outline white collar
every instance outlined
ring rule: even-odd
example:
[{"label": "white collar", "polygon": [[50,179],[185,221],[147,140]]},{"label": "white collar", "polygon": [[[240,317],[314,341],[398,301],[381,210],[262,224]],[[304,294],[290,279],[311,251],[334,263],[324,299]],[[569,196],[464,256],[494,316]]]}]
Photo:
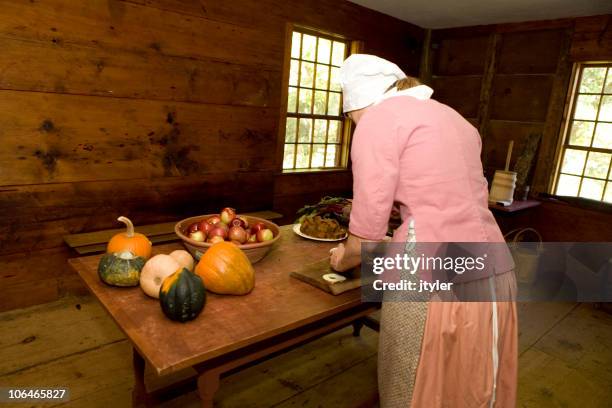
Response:
[{"label": "white collar", "polygon": [[425,100],[430,99],[433,93],[433,89],[425,85],[419,85],[404,90],[398,91],[397,88],[394,88],[382,95],[374,104],[375,105],[386,99],[397,96],[411,96],[417,99],[421,100]]}]

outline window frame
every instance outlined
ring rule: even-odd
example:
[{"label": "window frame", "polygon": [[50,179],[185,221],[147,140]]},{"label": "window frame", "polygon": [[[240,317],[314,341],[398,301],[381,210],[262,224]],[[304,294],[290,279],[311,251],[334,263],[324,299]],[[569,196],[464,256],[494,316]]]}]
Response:
[{"label": "window frame", "polygon": [[[346,56],[359,51],[363,44],[359,41],[350,40],[344,35],[287,22],[285,38],[285,50],[283,67],[280,112],[276,154],[277,160],[277,169],[283,174],[349,171],[349,150],[353,128],[352,121],[341,113],[337,116],[333,115],[307,114],[296,112],[287,112],[291,63],[291,47],[293,31],[335,41],[342,41],[346,46]],[[284,169],[283,164],[284,160],[285,138],[287,118],[296,118],[297,130],[299,132],[299,118],[313,119],[313,124],[315,119],[340,120],[342,128],[340,136],[339,153],[337,165],[333,167],[300,168]],[[310,142],[311,150],[309,167],[312,163],[312,147],[315,143],[313,137]],[[326,132],[325,151],[330,143],[327,142],[329,126],[328,121]],[[316,84],[313,83],[312,105],[314,106]],[[342,109],[342,95],[340,91],[340,109]],[[326,89],[326,100],[329,95],[329,89]],[[294,164],[298,156],[294,155]],[[298,144],[296,134],[296,150]]]},{"label": "window frame", "polygon": [[[604,93],[605,85],[612,74],[612,61],[601,61],[593,62],[581,61],[573,64],[570,85],[566,96],[565,113],[560,131],[558,147],[554,157],[554,171],[550,185],[549,193],[552,195],[561,199],[569,199],[574,202],[584,202],[597,203],[597,205],[606,208],[612,208],[612,203],[604,201],[607,189],[612,187],[607,187],[612,181],[607,178],[611,175],[612,167],[612,157],[609,164],[601,199],[594,199],[578,196],[564,196],[556,194],[560,177],[562,174],[561,170],[567,149],[579,150],[587,152],[587,156],[580,175],[574,174],[568,174],[575,176],[580,177],[580,182],[577,194],[580,194],[581,189],[584,179],[603,180],[598,178],[584,175],[588,159],[588,152],[612,153],[612,149],[600,148],[592,146],[595,137],[596,125],[599,123],[612,123],[612,121],[602,121],[598,120],[604,95],[612,95]],[[590,68],[592,67],[603,67],[608,68],[604,80],[601,93],[580,93],[579,91],[583,73],[585,68]],[[585,95],[597,95],[601,96],[597,110],[597,115],[594,120],[580,119],[574,119],[575,112],[578,98],[580,94]],[[575,120],[583,122],[589,122],[595,124],[591,138],[590,146],[578,146],[569,144],[571,129]]]}]

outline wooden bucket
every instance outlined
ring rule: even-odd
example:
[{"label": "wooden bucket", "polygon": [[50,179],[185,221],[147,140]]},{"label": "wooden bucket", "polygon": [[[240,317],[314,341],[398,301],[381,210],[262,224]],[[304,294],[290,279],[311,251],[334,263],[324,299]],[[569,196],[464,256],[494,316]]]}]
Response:
[{"label": "wooden bucket", "polygon": [[489,195],[489,201],[496,202],[508,202],[511,204],[513,201],[515,187],[516,185],[517,173],[512,171],[496,170],[492,183]]}]

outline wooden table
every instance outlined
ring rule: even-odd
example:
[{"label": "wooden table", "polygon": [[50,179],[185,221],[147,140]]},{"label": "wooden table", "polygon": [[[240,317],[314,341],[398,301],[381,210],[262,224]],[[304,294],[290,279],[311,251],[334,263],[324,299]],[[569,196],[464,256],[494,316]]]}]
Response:
[{"label": "wooden table", "polygon": [[501,212],[506,213],[513,213],[535,207],[541,205],[541,201],[537,200],[529,199],[527,200],[514,200],[512,204],[508,206],[504,206],[500,204],[494,203],[489,203],[489,208],[492,210]]},{"label": "wooden table", "polygon": [[[198,372],[197,385],[203,407],[212,407],[214,395],[219,386],[219,379],[222,374],[352,324],[358,336],[364,317],[377,309],[377,304],[361,303],[361,290],[354,290],[335,296],[290,277],[289,273],[303,265],[326,257],[333,244],[309,241],[295,235],[288,226],[284,226],[279,240],[263,260],[255,264],[256,288],[247,296],[220,296],[208,293],[207,305],[198,318],[188,323],[172,322],[163,315],[158,301],[147,297],[139,288],[118,288],[105,285],[98,279],[97,268],[100,255],[69,259],[69,264],[76,270],[93,294],[101,303],[132,343],[135,380],[133,406],[150,405],[156,398],[146,390],[144,382],[145,360],[160,377],[192,366]],[[154,246],[154,253],[167,253],[183,246],[178,243]]]},{"label": "wooden table", "polygon": [[510,231],[519,228],[529,227],[534,225],[534,217],[538,215],[537,207],[541,205],[542,201],[530,199],[531,200],[516,200],[509,206],[504,206],[497,204],[489,204],[489,208],[491,209],[500,228],[505,235]]}]

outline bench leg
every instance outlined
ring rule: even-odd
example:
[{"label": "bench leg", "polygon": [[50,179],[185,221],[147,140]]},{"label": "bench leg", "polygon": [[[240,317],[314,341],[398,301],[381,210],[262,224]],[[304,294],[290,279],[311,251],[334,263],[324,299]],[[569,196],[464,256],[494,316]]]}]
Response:
[{"label": "bench leg", "polygon": [[150,406],[150,400],[144,381],[145,361],[134,347],[133,352],[133,359],[134,381],[134,388],[132,392],[132,407],[146,407]]},{"label": "bench leg", "polygon": [[213,408],[214,396],[219,387],[220,383],[220,373],[214,369],[209,371],[205,371],[200,374],[197,381],[199,395],[201,400],[202,408]]},{"label": "bench leg", "polygon": [[353,322],[353,335],[354,337],[358,337],[360,336],[360,332],[364,324],[362,319],[360,319]]}]

